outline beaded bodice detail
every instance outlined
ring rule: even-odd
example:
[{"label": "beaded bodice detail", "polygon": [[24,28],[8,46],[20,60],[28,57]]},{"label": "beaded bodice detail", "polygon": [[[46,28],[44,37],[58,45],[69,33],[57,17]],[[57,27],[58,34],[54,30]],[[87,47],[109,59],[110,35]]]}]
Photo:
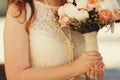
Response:
[{"label": "beaded bodice detail", "polygon": [[[60,32],[57,26],[59,25],[54,21],[53,16],[50,11],[51,11],[49,7],[45,4],[38,1],[35,1],[35,15],[36,15],[35,19],[31,25],[30,26],[29,32],[30,46],[30,53],[31,65],[34,67],[43,67],[54,66],[63,64],[68,63],[68,50],[66,41],[64,37]],[[75,31],[72,31],[71,34],[72,42],[74,46],[74,59],[75,59],[83,53],[85,49],[85,41],[83,35]],[[55,13],[58,9],[58,7],[56,6],[51,6],[52,8],[53,13]],[[66,35],[68,36],[68,34],[69,30],[66,28],[62,28]]]}]

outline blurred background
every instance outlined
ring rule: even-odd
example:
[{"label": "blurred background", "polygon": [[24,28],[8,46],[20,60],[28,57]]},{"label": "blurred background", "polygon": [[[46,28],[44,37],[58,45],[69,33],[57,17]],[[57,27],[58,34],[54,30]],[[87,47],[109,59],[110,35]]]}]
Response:
[{"label": "blurred background", "polygon": [[[120,24],[115,24],[115,29],[114,33],[111,33],[111,31],[106,31],[109,29],[105,28],[99,31],[98,38],[99,50],[104,59],[104,62],[107,68],[107,70],[105,74],[104,80],[120,80]],[[5,80],[4,69],[4,57],[3,42],[3,32],[5,19],[6,11],[6,0],[0,0],[0,80]],[[117,1],[120,3],[120,0]]]}]

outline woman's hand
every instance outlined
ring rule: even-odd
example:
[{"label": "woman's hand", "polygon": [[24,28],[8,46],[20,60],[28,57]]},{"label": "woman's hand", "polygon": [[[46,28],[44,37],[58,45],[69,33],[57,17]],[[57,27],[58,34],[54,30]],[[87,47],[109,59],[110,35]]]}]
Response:
[{"label": "woman's hand", "polygon": [[86,73],[90,65],[91,64],[96,61],[98,60],[102,60],[102,58],[98,52],[93,51],[91,52],[87,52],[83,53],[80,57],[73,62],[72,61],[72,66],[76,74],[77,75],[81,74]]},{"label": "woman's hand", "polygon": [[98,80],[98,78],[102,78],[104,74],[105,70],[105,67],[102,61],[100,60],[93,62],[90,66],[87,71],[87,76],[90,78]]}]

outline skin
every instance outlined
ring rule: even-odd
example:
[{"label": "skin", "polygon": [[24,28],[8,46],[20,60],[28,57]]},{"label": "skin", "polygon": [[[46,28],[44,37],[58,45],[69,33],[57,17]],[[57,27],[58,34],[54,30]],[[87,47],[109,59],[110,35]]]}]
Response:
[{"label": "skin", "polygon": [[[31,67],[30,59],[29,36],[29,35],[26,30],[26,26],[27,20],[22,24],[18,21],[24,21],[25,17],[25,10],[23,10],[21,16],[17,18],[15,18],[11,15],[17,15],[19,12],[16,5],[13,4],[9,6],[7,13],[5,24],[4,35],[5,59],[5,66],[7,78],[7,80],[65,80],[68,78],[79,75],[80,74],[87,72],[90,65],[96,61],[102,62],[102,58],[101,55],[97,52],[94,51],[90,52],[86,52],[77,59],[71,63],[69,64],[65,64],[57,66],[51,67],[37,68]],[[52,1],[54,2],[48,2],[51,4],[57,6],[58,6],[62,4],[57,4],[56,5],[55,0]],[[40,0],[41,2],[44,0]],[[52,0],[48,0],[50,1]],[[90,71],[89,73],[91,73]]]}]

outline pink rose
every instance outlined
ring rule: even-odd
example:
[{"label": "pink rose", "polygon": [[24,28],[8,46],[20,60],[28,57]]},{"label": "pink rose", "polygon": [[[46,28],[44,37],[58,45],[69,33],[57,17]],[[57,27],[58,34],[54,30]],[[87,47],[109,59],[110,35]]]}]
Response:
[{"label": "pink rose", "polygon": [[94,9],[92,8],[96,8],[97,11],[99,7],[98,0],[88,0],[87,11],[90,11]]},{"label": "pink rose", "polygon": [[115,21],[120,19],[120,12],[117,10],[113,10],[112,13],[112,18],[111,16],[112,21]]},{"label": "pink rose", "polygon": [[61,27],[66,27],[68,24],[69,19],[65,14],[61,14],[63,15],[60,15],[59,22],[61,23]]},{"label": "pink rose", "polygon": [[100,21],[110,22],[108,21],[110,21],[111,13],[109,10],[101,10],[100,13]]}]

